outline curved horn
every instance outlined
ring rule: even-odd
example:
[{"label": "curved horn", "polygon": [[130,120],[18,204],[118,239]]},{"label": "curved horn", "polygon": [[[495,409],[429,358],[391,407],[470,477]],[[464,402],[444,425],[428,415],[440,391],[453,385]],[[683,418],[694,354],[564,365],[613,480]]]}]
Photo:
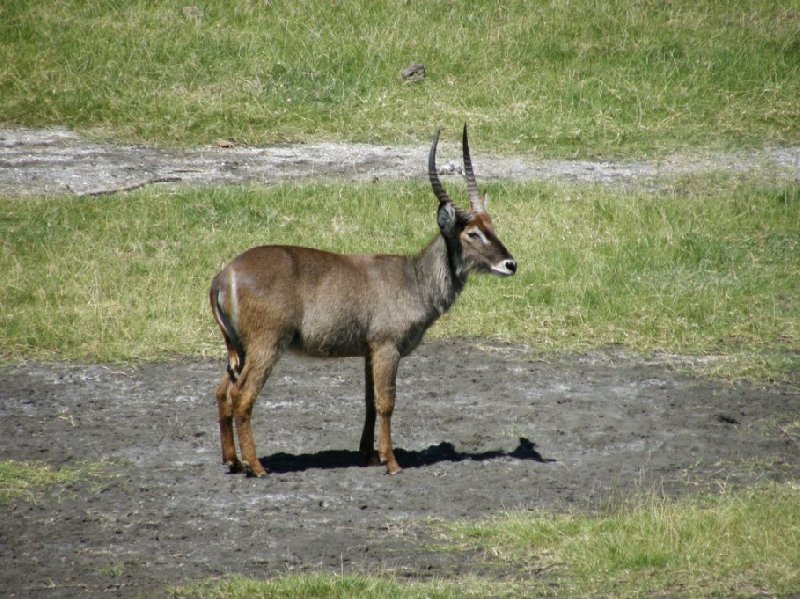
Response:
[{"label": "curved horn", "polygon": [[467,187],[469,195],[471,211],[475,213],[485,211],[484,203],[479,194],[478,187],[471,162],[467,131],[467,123],[465,122],[463,130],[462,141],[464,172],[467,182]]},{"label": "curved horn", "polygon": [[445,191],[439,179],[436,167],[435,156],[441,129],[437,129],[436,133],[434,137],[429,155],[428,163],[429,179],[434,193],[439,200],[440,204],[449,203],[453,203]]}]

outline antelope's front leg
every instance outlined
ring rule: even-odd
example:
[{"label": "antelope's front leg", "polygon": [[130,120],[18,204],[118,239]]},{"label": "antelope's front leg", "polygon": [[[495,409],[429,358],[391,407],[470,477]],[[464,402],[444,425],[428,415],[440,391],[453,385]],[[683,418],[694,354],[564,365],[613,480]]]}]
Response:
[{"label": "antelope's front leg", "polygon": [[368,354],[365,360],[365,420],[359,447],[360,452],[364,457],[366,466],[377,466],[381,464],[378,454],[375,450],[374,445],[374,432],[376,417],[376,411],[372,357]]},{"label": "antelope's front leg", "polygon": [[396,378],[400,355],[394,347],[386,346],[372,352],[372,367],[375,395],[375,405],[379,421],[379,453],[381,462],[386,464],[388,474],[395,474],[401,471],[394,454],[391,436],[391,418],[394,408],[396,392]]}]

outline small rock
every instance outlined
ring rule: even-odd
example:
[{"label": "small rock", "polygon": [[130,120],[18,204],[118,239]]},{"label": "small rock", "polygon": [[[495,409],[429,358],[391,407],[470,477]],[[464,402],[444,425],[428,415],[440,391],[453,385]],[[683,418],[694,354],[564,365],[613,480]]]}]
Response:
[{"label": "small rock", "polygon": [[719,423],[726,424],[737,425],[741,423],[733,417],[723,414],[717,415],[717,420]]},{"label": "small rock", "polygon": [[203,17],[203,11],[201,7],[195,6],[184,6],[182,9],[182,13],[185,18],[190,21],[197,23],[201,21]]},{"label": "small rock", "polygon": [[463,174],[463,168],[461,164],[452,160],[437,168],[437,170],[439,175],[450,175]]},{"label": "small rock", "polygon": [[424,81],[425,77],[425,67],[422,63],[412,62],[401,71],[401,77],[404,81],[416,83]]}]

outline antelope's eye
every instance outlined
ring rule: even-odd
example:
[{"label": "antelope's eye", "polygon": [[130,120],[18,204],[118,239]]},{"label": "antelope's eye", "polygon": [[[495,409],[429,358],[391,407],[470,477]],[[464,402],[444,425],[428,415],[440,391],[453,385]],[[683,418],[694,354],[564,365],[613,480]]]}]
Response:
[{"label": "antelope's eye", "polygon": [[474,230],[472,230],[468,232],[468,236],[470,239],[477,240],[481,240],[482,238],[481,234]]}]

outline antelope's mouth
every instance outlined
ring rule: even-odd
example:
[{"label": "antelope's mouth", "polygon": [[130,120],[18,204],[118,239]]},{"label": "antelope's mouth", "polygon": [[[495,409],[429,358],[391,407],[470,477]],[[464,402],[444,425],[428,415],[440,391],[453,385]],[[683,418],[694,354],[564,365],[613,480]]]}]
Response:
[{"label": "antelope's mouth", "polygon": [[504,277],[511,276],[515,274],[517,270],[517,264],[515,260],[511,259],[507,259],[500,262],[492,266],[491,273],[497,276]]}]

